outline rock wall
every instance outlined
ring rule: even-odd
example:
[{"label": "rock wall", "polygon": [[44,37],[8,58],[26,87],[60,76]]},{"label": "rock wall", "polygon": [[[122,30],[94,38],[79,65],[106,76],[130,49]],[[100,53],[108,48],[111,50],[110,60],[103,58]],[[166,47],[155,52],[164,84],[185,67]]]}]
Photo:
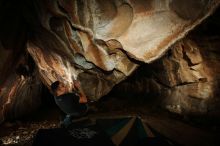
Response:
[{"label": "rock wall", "polygon": [[34,32],[29,39],[28,51],[35,61],[37,65],[43,83],[49,88],[52,83],[58,80],[65,83],[70,93],[71,92],[73,80],[79,80],[88,98],[92,100],[97,100],[108,93],[112,88],[116,84],[123,80],[128,76],[136,69],[138,65],[137,61],[149,63],[157,59],[163,55],[174,42],[183,37],[188,31],[192,29],[213,12],[217,7],[220,2],[215,0],[209,1],[198,1],[196,2],[175,0],[171,1],[167,0],[163,1],[151,0],[153,1],[122,1],[124,0],[116,1],[112,0],[106,1],[92,0],[94,1],[70,1],[60,0],[50,1],[40,0],[35,3],[38,12],[39,25],[42,27],[38,27],[32,22],[29,23],[33,25]]},{"label": "rock wall", "polygon": [[[2,58],[0,64],[0,108],[1,120],[5,117],[17,117],[26,111],[27,107],[38,107],[41,85],[41,81],[50,91],[50,86],[53,82],[58,81],[63,82],[68,90],[68,92],[72,92],[73,80],[79,80],[84,92],[90,100],[98,100],[111,91],[114,86],[132,74],[141,63],[150,63],[162,57],[175,42],[182,38],[191,30],[214,12],[220,4],[220,0],[200,0],[196,1],[186,0],[166,0],[162,1],[156,0],[110,0],[106,1],[96,0],[22,0],[22,2],[14,0],[10,1],[4,0],[0,3],[0,18],[1,22],[0,29],[0,49]],[[211,76],[212,70],[204,71],[207,65],[203,63],[203,58],[201,50],[196,47],[192,48],[196,43],[189,40],[185,40],[181,43],[177,43],[171,51],[171,57],[166,57],[162,60],[153,63],[153,67],[158,67],[155,77],[159,83],[159,93],[164,92],[172,97],[183,94],[182,97],[187,96],[185,92],[189,86],[183,86],[190,83],[190,86],[195,86],[196,93],[191,95],[194,91],[189,92],[190,96],[206,99],[212,92],[214,84],[208,83],[215,79]],[[33,64],[29,64],[27,57],[31,57],[34,62]],[[168,108],[174,106],[167,99]],[[176,92],[170,92],[174,87]],[[168,88],[167,92],[163,91],[164,88]]]},{"label": "rock wall", "polygon": [[220,67],[219,69],[220,61],[220,54],[219,50],[220,44],[220,37],[196,36],[196,38],[192,38],[188,35],[187,37],[173,45],[167,53],[160,59],[146,66],[140,67],[135,73],[132,77],[118,85],[114,89],[113,94],[122,93],[128,93],[120,96],[132,96],[132,98],[142,98],[142,100],[146,100],[149,98],[155,98],[157,104],[171,112],[183,115],[191,114],[198,115],[208,115],[206,114],[217,116],[220,110],[220,94],[219,90],[220,84]]},{"label": "rock wall", "polygon": [[202,114],[206,113],[219,103],[218,91],[220,78],[219,73],[219,68],[220,60],[218,59],[220,54],[218,53],[206,53],[219,49],[219,44],[217,47],[211,44],[218,42],[220,38],[217,38],[212,40],[200,40],[199,42],[195,42],[191,40],[184,40],[174,45],[169,55],[171,55],[164,58],[161,61],[157,62],[155,66],[159,65],[161,70],[163,68],[162,72],[156,72],[155,77],[159,83],[161,96],[163,95],[165,98],[163,104],[166,108],[172,112],[175,112],[180,114],[185,113],[193,113]]},{"label": "rock wall", "polygon": [[[41,92],[42,84],[39,78],[38,73],[35,68],[31,62],[33,62],[28,56],[24,55],[24,56],[18,58],[18,60],[12,65],[14,66],[9,66],[10,72],[8,72],[7,76],[7,80],[2,80],[0,81],[2,82],[4,81],[4,86],[0,86],[0,123],[6,119],[4,118],[11,119],[18,118],[27,114],[31,113],[38,108],[41,104],[41,96],[42,96]],[[12,61],[14,55],[12,51],[8,50],[2,49],[0,54],[1,60],[0,67],[9,65],[11,64],[6,62],[10,60]],[[1,70],[1,73],[7,73],[6,68],[3,68],[6,70]]]}]

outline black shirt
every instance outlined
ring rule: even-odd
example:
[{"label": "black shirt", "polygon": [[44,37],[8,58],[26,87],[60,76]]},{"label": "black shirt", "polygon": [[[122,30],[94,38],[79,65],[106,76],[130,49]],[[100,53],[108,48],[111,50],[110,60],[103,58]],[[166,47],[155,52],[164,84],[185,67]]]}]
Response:
[{"label": "black shirt", "polygon": [[80,116],[82,113],[86,112],[87,108],[87,105],[83,103],[79,103],[79,98],[80,98],[77,94],[73,93],[66,93],[68,94],[64,94],[59,96],[55,96],[55,101],[56,103],[63,112],[70,115]]}]

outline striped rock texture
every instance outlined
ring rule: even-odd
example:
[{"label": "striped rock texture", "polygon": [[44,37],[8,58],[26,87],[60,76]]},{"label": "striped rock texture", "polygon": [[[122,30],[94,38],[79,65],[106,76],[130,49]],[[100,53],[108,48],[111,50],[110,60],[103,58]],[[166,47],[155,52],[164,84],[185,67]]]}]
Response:
[{"label": "striped rock texture", "polygon": [[[140,64],[146,63],[150,63],[162,57],[171,47],[175,42],[183,38],[187,33],[213,13],[215,9],[219,6],[219,0],[156,0],[54,0],[23,0],[22,3],[15,0],[11,1],[4,0],[0,4],[1,35],[0,50],[1,54],[0,71],[0,105],[0,119],[4,120],[4,117],[18,117],[24,114],[29,105],[33,109],[40,104],[40,93],[42,86],[42,82],[50,91],[50,85],[56,81],[60,81],[64,83],[69,92],[71,92],[74,80],[80,81],[82,89],[90,100],[98,100],[105,95],[110,92],[113,87],[132,74]],[[193,81],[203,76],[195,72],[188,76]],[[171,77],[167,84],[172,85],[177,83]],[[199,57],[191,61],[194,63],[200,60],[199,55],[195,55]],[[194,70],[201,69],[198,65]],[[188,53],[188,57],[195,54]],[[186,79],[180,76],[181,81]]]}]

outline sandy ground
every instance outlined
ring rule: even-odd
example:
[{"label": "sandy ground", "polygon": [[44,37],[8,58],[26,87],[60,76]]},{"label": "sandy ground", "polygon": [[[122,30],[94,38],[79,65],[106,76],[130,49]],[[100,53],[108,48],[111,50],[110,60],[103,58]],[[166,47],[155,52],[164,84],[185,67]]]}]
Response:
[{"label": "sandy ground", "polygon": [[[169,138],[182,145],[203,146],[220,146],[220,141],[219,139],[220,135],[220,125],[216,122],[213,121],[208,123],[201,120],[200,122],[192,120],[186,117],[182,117],[165,112],[159,108],[156,104],[134,101],[136,102],[132,102],[121,100],[113,99],[107,99],[98,103],[95,103],[92,105],[93,109],[88,115],[89,118],[101,117],[105,116],[120,116],[131,115],[140,116],[145,122],[165,136]],[[55,106],[47,108],[43,107],[38,111],[32,115],[19,120],[13,121],[8,121],[4,123],[0,127],[0,141],[1,145],[20,146],[30,146],[36,133],[40,129],[47,129],[52,128],[59,127],[59,124],[61,116],[59,109]]]}]

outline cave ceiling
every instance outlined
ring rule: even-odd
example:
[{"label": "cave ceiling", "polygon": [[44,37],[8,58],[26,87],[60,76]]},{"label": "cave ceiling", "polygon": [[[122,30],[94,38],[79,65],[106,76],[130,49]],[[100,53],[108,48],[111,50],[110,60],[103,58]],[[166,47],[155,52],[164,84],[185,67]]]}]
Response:
[{"label": "cave ceiling", "polygon": [[[1,29],[1,57],[0,70],[5,82],[0,82],[1,86],[1,104],[8,103],[18,96],[29,96],[29,90],[39,89],[38,79],[50,89],[50,85],[57,80],[65,83],[66,87],[71,92],[73,80],[79,80],[84,91],[88,98],[92,100],[97,100],[108,93],[114,86],[133,73],[141,63],[150,63],[158,59],[177,41],[182,38],[191,30],[205,19],[212,14],[219,4],[219,0],[104,0],[39,0],[33,1],[23,0],[24,4],[14,0],[14,5],[6,1],[0,2],[1,10],[1,14],[0,18],[4,25]],[[8,71],[7,70],[21,66],[21,63],[28,73]],[[18,88],[17,86],[29,86],[30,84],[36,88],[29,89],[26,95],[14,94],[20,90],[25,94],[27,88]],[[34,68],[32,69],[24,56],[28,54],[29,58],[33,59]],[[17,58],[18,59],[9,63],[11,58]],[[22,81],[22,85],[17,83]]]},{"label": "cave ceiling", "polygon": [[42,28],[37,29],[34,37],[29,40],[28,51],[36,62],[41,76],[47,86],[57,80],[61,80],[67,83],[71,88],[71,83],[73,79],[79,79],[82,83],[84,89],[87,95],[93,99],[98,99],[110,91],[113,86],[131,74],[138,66],[137,61],[149,63],[161,57],[168,49],[171,45],[184,36],[204,19],[212,13],[217,6],[219,2],[215,0],[199,0],[195,1],[187,0],[166,0],[162,1],[158,0],[110,0],[106,1],[98,0],[61,0],[47,1],[43,0],[35,4],[39,13],[39,20]]}]

